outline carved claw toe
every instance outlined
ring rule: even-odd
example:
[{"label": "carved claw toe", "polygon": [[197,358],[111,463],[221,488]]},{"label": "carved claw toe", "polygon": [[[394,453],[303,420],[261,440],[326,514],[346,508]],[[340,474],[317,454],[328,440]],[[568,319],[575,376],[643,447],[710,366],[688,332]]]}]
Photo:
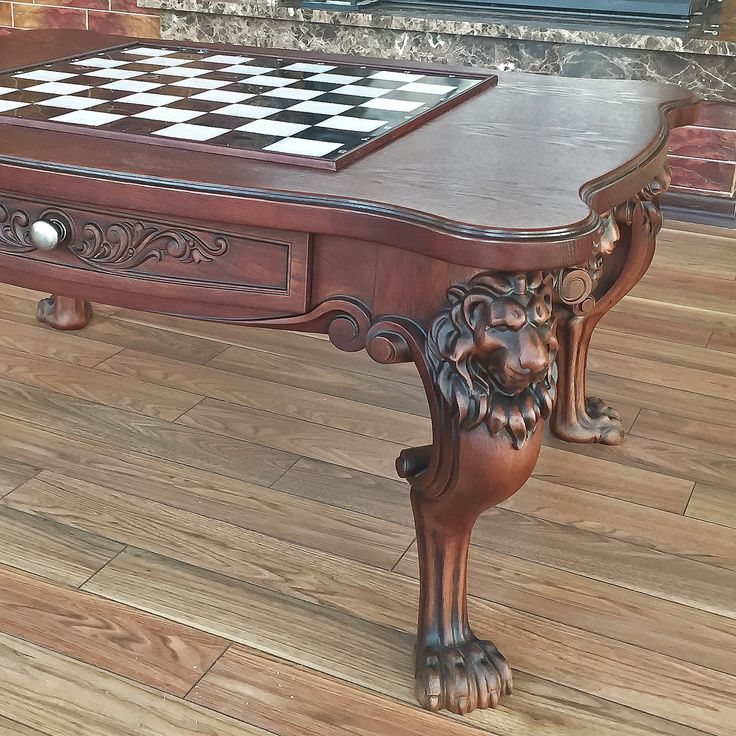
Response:
[{"label": "carved claw toe", "polygon": [[37,307],[36,316],[38,321],[58,330],[76,330],[85,327],[93,317],[92,305],[86,301],[71,298],[56,296],[51,296],[40,300]]},{"label": "carved claw toe", "polygon": [[458,714],[465,714],[476,709],[495,708],[501,696],[510,694],[512,687],[511,671],[505,659],[491,642],[474,639],[455,647],[425,648],[417,659],[416,676],[416,693],[421,706],[433,711],[445,709]]},{"label": "carved claw toe", "polygon": [[576,418],[573,422],[568,422],[558,416],[552,424],[552,429],[556,436],[566,441],[576,443],[598,443],[611,446],[622,444],[624,437],[624,429],[618,412],[604,403],[600,398],[590,397],[586,401],[586,407],[584,411],[578,411]]}]

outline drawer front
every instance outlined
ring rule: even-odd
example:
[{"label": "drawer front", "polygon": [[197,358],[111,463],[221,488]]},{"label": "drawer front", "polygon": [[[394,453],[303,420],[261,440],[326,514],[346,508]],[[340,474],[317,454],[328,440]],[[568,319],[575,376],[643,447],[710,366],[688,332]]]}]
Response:
[{"label": "drawer front", "polygon": [[[124,213],[109,213],[0,194],[0,259],[7,268],[32,270],[50,276],[47,290],[54,291],[54,280],[80,284],[89,283],[119,292],[142,295],[147,309],[159,294],[166,302],[168,312],[172,303],[194,304],[213,306],[202,316],[226,314],[236,318],[242,308],[244,318],[252,316],[254,310],[265,315],[292,314],[305,312],[308,296],[310,238],[308,234],[236,226],[216,226],[201,222],[169,222],[155,217]],[[57,231],[62,233],[61,242],[50,251],[37,248],[32,237],[32,226],[38,222],[53,223]],[[185,307],[174,311],[189,313]]]}]

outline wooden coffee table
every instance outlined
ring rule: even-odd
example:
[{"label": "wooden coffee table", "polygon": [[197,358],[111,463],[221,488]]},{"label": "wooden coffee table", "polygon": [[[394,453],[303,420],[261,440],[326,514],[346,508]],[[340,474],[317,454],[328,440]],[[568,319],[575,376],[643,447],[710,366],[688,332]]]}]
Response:
[{"label": "wooden coffee table", "polygon": [[467,620],[466,572],[469,538],[478,514],[514,494],[528,479],[537,459],[546,417],[557,436],[576,442],[621,443],[623,431],[616,411],[585,393],[585,364],[591,332],[601,317],[639,281],[650,263],[661,223],[658,199],[669,183],[665,161],[669,127],[694,122],[698,104],[682,89],[637,82],[582,80],[419,65],[379,60],[220,46],[196,47],[67,31],[44,31],[12,36],[0,43],[0,280],[54,294],[39,305],[38,319],[57,329],[82,329],[93,314],[89,301],[207,320],[326,333],[339,350],[365,350],[379,363],[415,362],[427,393],[433,425],[433,445],[404,450],[396,469],[410,483],[419,549],[421,588],[415,662],[418,699],[424,707],[462,712],[494,706],[511,688],[511,670],[492,643],[476,638]]}]

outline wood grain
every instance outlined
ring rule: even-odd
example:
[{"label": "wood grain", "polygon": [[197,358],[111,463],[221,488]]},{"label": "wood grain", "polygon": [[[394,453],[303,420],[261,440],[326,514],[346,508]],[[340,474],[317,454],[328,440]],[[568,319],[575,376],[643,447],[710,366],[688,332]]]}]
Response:
[{"label": "wood grain", "polygon": [[0,507],[0,563],[22,569],[56,582],[76,587],[80,585],[124,548],[122,544],[51,521],[15,511],[8,507]]},{"label": "wood grain", "polygon": [[184,696],[229,645],[228,641],[88,594],[54,585],[8,568],[0,567],[0,631],[111,672],[175,695]]},{"label": "wood grain", "polygon": [[697,483],[694,490],[686,511],[687,516],[727,526],[736,529],[736,490],[712,486],[701,483]]},{"label": "wood grain", "polygon": [[0,633],[0,666],[3,672],[3,687],[0,691],[0,712],[6,717],[35,728],[42,729],[49,736],[133,736],[144,733],[154,736],[266,736],[266,732],[168,695],[131,682],[93,667]]}]

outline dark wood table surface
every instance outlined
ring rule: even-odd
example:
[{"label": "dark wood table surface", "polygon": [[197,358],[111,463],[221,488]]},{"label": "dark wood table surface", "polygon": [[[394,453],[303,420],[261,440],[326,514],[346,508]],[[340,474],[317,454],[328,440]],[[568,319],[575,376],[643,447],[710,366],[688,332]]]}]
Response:
[{"label": "dark wood table surface", "polygon": [[[409,481],[419,543],[421,594],[415,663],[418,699],[425,707],[463,712],[494,706],[511,688],[511,670],[491,642],[476,637],[468,624],[465,582],[469,536],[479,513],[512,495],[527,481],[537,459],[546,417],[557,435],[570,441],[618,444],[624,436],[616,411],[585,393],[585,365],[591,333],[600,318],[638,282],[650,263],[661,222],[658,198],[670,182],[665,163],[669,128],[695,121],[698,102],[680,88],[641,82],[563,78],[500,72],[498,81],[387,144],[336,171],[233,156],[183,145],[166,147],[85,132],[18,125],[0,112],[0,280],[54,294],[39,305],[39,319],[58,329],[82,329],[91,317],[91,302],[240,324],[325,332],[340,350],[364,350],[380,363],[415,362],[424,383],[433,421],[433,445],[402,451],[396,471]],[[0,39],[0,78],[13,70],[143,41],[76,31],[37,31]],[[325,63],[356,63],[355,59],[279,50],[282,58]],[[449,72],[446,68],[382,60],[385,69]],[[261,54],[265,50],[215,46],[231,52]],[[490,75],[492,70],[453,70]]]}]

